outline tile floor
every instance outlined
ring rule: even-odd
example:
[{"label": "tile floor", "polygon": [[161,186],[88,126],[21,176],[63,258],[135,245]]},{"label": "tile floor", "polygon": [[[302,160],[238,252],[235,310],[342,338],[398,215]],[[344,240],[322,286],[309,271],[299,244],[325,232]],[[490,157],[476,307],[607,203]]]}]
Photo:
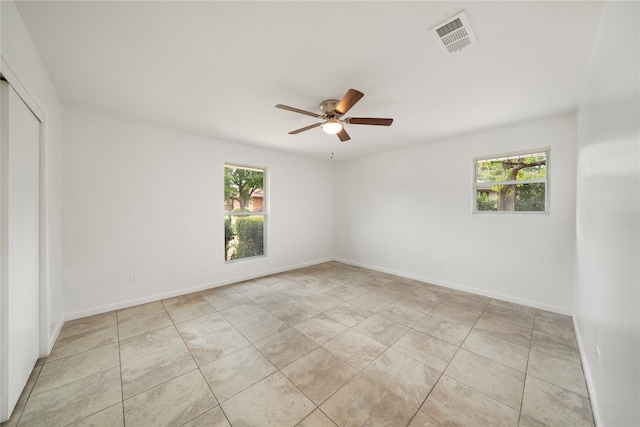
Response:
[{"label": "tile floor", "polygon": [[448,425],[481,426],[593,426],[592,412],[570,317],[551,313],[351,266],[332,262],[281,274],[67,322],[49,357],[39,361],[14,413],[5,426],[277,426],[425,426]]}]

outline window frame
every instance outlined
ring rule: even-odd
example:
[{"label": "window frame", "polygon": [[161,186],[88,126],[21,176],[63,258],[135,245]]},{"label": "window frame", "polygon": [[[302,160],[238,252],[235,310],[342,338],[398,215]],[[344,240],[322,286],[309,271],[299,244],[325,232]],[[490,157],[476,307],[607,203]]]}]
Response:
[{"label": "window frame", "polygon": [[263,174],[263,184],[262,188],[263,198],[263,203],[262,210],[257,212],[235,212],[226,210],[226,206],[223,207],[222,217],[224,222],[227,216],[242,217],[259,216],[263,216],[263,254],[227,260],[225,252],[224,259],[225,264],[249,261],[267,257],[268,249],[268,228],[269,206],[268,197],[269,191],[268,187],[269,183],[268,167],[257,166],[234,162],[224,162],[222,170],[223,184],[223,198],[224,196],[224,182],[225,168],[230,167],[262,172]]},{"label": "window frame", "polygon": [[[494,215],[550,215],[550,177],[551,147],[547,147],[528,149],[510,152],[474,157],[472,163],[473,164],[472,183],[472,214],[476,214],[483,215],[487,214]],[[478,163],[483,161],[523,157],[529,155],[539,154],[544,153],[546,161],[545,166],[545,177],[539,179],[498,181],[492,182],[492,186],[499,185],[527,184],[534,183],[545,183],[545,209],[541,211],[481,211],[477,209],[477,194],[478,188],[484,188],[479,185],[477,173],[478,169]]]}]

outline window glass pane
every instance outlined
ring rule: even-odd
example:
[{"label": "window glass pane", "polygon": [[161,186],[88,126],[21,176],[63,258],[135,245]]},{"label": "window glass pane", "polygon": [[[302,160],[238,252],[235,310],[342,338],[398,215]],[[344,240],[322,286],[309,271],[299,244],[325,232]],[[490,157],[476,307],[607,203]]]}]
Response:
[{"label": "window glass pane", "polygon": [[260,215],[241,216],[233,215],[225,215],[225,260],[231,260],[262,255],[264,254],[264,216]]},{"label": "window glass pane", "polygon": [[482,186],[478,186],[476,190],[476,211],[510,211],[533,212],[544,212],[546,199],[545,195],[546,187],[545,183],[529,183],[525,184],[500,185],[491,187]]},{"label": "window glass pane", "polygon": [[224,172],[224,198],[225,224],[225,261],[264,255],[265,194],[264,189],[264,180],[265,170],[256,168],[225,165]]},{"label": "window glass pane", "polygon": [[495,159],[479,160],[476,165],[476,178],[478,183],[489,182],[496,182],[518,180],[545,179],[546,175],[546,153],[534,153],[525,155]]},{"label": "window glass pane", "polygon": [[225,165],[224,188],[224,210],[227,212],[264,212],[264,192],[263,188],[264,182],[264,170],[237,167],[229,165]]}]

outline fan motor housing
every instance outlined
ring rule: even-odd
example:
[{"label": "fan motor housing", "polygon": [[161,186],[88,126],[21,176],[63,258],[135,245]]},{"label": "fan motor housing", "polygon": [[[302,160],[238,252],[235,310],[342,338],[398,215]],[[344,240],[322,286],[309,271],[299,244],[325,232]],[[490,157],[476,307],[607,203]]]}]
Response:
[{"label": "fan motor housing", "polygon": [[340,101],[335,99],[329,99],[320,103],[319,107],[322,112],[324,116],[329,116],[333,114],[335,109]]}]

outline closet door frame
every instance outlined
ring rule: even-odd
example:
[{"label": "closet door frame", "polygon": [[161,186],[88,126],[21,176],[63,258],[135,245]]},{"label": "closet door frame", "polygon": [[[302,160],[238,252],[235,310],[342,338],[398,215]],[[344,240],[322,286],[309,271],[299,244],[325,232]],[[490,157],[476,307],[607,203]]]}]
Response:
[{"label": "closet door frame", "polygon": [[[39,159],[38,170],[38,198],[39,246],[38,289],[39,299],[38,312],[39,316],[38,325],[38,357],[43,357],[49,354],[52,344],[49,323],[48,268],[47,231],[47,217],[46,212],[47,202],[46,179],[46,146],[45,142],[46,126],[46,115],[10,68],[2,57],[0,67],[0,78],[8,84],[33,114],[39,123],[38,133],[39,137],[38,146]],[[4,396],[0,392],[1,406],[0,411],[3,416],[10,416],[4,413],[10,408],[5,407],[8,402],[8,396]],[[8,373],[5,367],[0,370],[0,381],[8,381]],[[2,320],[0,318],[0,331],[8,330],[7,326],[1,324]],[[8,336],[2,336],[2,345],[4,346]],[[9,353],[3,348],[1,359]],[[8,361],[0,360],[0,364],[4,365]],[[0,306],[5,303],[0,299]],[[7,236],[1,236],[3,240]]]}]

